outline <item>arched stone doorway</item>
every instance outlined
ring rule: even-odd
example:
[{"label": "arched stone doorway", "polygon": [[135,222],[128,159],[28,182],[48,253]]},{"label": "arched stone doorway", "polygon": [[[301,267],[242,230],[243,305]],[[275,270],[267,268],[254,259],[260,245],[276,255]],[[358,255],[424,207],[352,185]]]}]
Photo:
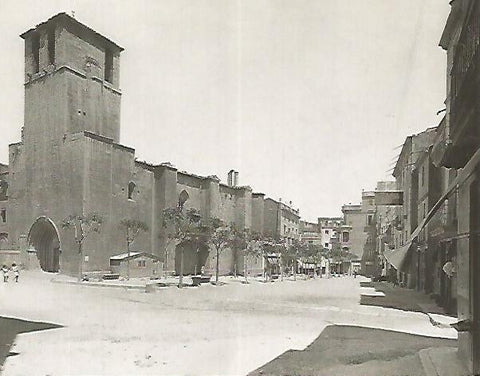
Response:
[{"label": "arched stone doorway", "polygon": [[48,272],[59,272],[59,266],[60,242],[57,229],[54,223],[48,217],[39,217],[34,223],[29,231],[28,240],[28,245],[36,250],[41,269]]},{"label": "arched stone doorway", "polygon": [[177,246],[175,252],[175,269],[176,275],[180,275],[181,255],[182,250],[183,252],[184,263],[183,272],[184,275],[189,275],[200,274],[202,268],[205,264],[209,253],[208,248],[205,244],[201,242],[185,241]]}]

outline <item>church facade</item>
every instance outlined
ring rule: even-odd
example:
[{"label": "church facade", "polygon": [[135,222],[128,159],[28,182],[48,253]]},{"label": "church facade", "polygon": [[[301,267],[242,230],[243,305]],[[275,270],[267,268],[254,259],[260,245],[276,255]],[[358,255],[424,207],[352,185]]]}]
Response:
[{"label": "church facade", "polygon": [[[184,206],[198,209],[203,218],[216,217],[228,223],[260,233],[264,233],[264,194],[254,193],[250,187],[236,185],[238,172],[229,177],[229,184],[222,184],[217,176],[199,176],[179,171],[169,163],[154,165],[135,159],[135,150],[120,143],[120,117],[121,91],[119,85],[120,58],[123,48],[65,13],[61,13],[21,35],[25,43],[25,93],[24,124],[21,141],[9,146],[7,222],[9,249],[18,251],[22,262],[35,253],[42,270],[53,272],[77,273],[81,261],[85,271],[109,270],[109,257],[126,251],[125,230],[119,225],[122,219],[140,220],[146,224],[150,230],[139,235],[132,246],[136,250],[153,254],[164,260],[168,271],[178,271],[178,260],[175,249],[166,249],[165,230],[162,225],[163,209],[178,206],[180,196]],[[91,234],[84,243],[84,257],[80,259],[72,230],[62,228],[62,221],[70,215],[87,215],[94,212],[103,218],[100,232]],[[221,258],[220,271],[224,274],[243,269],[243,260],[227,251]],[[214,265],[208,252],[199,265],[195,259],[185,260],[185,272],[193,272],[193,267]]]}]

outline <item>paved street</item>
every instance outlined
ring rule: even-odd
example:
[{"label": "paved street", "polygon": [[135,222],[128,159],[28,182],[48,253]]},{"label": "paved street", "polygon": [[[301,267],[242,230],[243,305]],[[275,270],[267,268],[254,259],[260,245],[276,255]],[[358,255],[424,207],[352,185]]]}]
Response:
[{"label": "paved street", "polygon": [[434,327],[423,313],[360,305],[360,282],[365,279],[348,277],[263,283],[254,281],[247,286],[229,278],[224,286],[205,285],[181,289],[173,287],[160,289],[153,293],[119,288],[103,288],[50,282],[51,275],[25,271],[19,284],[0,284],[0,312],[4,316],[47,322],[63,326],[57,329],[18,335],[12,350],[20,355],[7,358],[4,367],[4,375],[66,375],[104,374],[169,375],[175,374],[234,375],[245,374],[257,369],[288,350],[303,350],[317,338],[326,326],[337,324],[377,328],[431,336],[455,338],[457,333],[452,329]]}]

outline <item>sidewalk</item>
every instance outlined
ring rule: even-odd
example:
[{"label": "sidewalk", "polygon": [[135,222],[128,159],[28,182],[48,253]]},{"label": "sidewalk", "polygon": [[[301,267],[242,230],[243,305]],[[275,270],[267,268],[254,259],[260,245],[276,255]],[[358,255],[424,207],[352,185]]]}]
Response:
[{"label": "sidewalk", "polygon": [[[368,282],[361,285],[383,292],[384,298],[373,297],[371,296],[361,296],[361,304],[387,307],[410,311],[422,312],[428,316],[430,321],[433,326],[441,328],[451,328],[451,324],[457,322],[457,318],[445,314],[444,310],[435,303],[430,297],[423,293],[414,290],[398,287],[394,287],[390,283],[384,282]],[[457,346],[447,346],[445,347],[433,347],[420,350],[418,353],[425,375],[430,376],[465,376],[469,374],[464,365],[457,356]]]},{"label": "sidewalk", "polygon": [[406,311],[418,312],[422,312],[426,314],[434,314],[447,316],[443,308],[437,305],[434,300],[424,293],[414,290],[397,286],[395,288],[390,282],[361,282],[362,289],[373,288],[378,292],[382,292],[384,296],[362,295],[360,303],[362,305],[381,306],[382,307],[398,309]]},{"label": "sidewalk", "polygon": [[469,373],[465,367],[465,366],[458,357],[456,347],[440,347],[438,348],[428,348],[419,351],[419,356],[426,376],[469,376]]}]

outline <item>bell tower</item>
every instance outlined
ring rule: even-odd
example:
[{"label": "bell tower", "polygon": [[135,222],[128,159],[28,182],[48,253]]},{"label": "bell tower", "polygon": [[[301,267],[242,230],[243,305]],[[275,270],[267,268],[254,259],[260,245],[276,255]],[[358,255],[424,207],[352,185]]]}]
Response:
[{"label": "bell tower", "polygon": [[65,13],[60,13],[31,29],[21,35],[25,42],[25,119],[24,130],[25,144],[30,145],[44,141],[48,143],[60,140],[67,135],[85,131],[109,138],[115,142],[119,142],[120,128],[120,109],[121,93],[119,85],[120,54],[123,48]]}]

